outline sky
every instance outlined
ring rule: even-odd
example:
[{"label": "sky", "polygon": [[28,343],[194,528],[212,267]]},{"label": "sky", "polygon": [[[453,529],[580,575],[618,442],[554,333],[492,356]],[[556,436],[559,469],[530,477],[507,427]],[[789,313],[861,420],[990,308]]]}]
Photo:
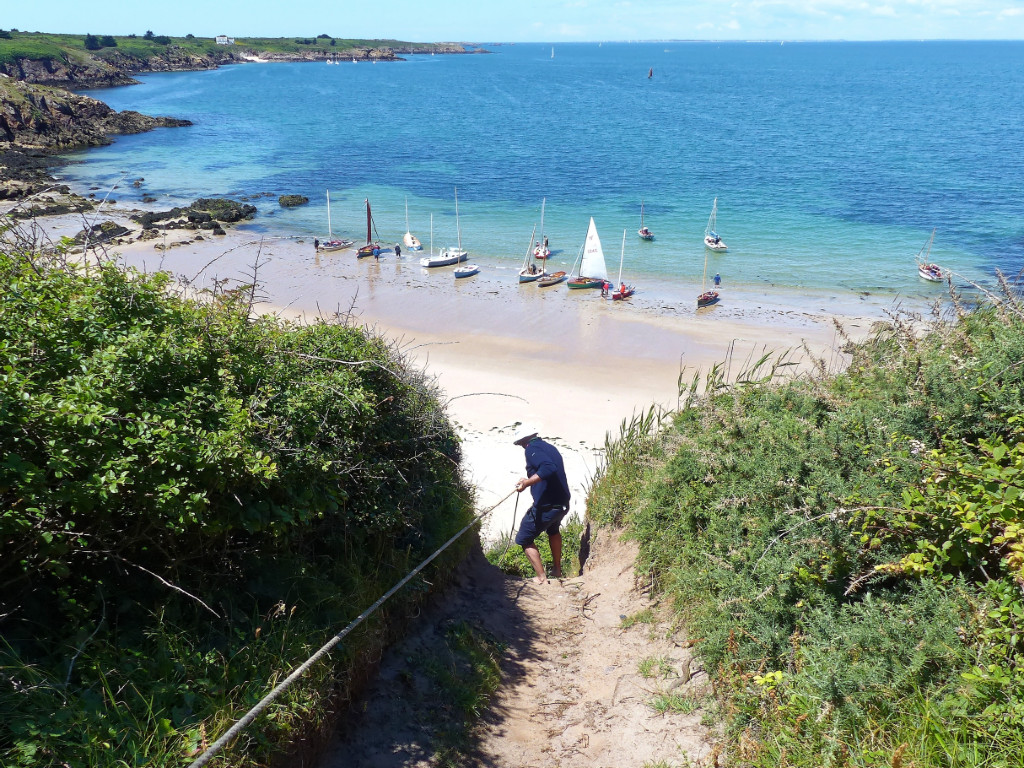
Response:
[{"label": "sky", "polygon": [[623,40],[817,40],[1024,39],[1024,0],[693,0],[214,0],[179,0],[159,3],[140,0],[0,0],[0,28],[30,31],[124,35],[150,30],[159,35],[211,37],[215,35],[277,37],[329,35],[339,37],[439,42],[557,42]]}]

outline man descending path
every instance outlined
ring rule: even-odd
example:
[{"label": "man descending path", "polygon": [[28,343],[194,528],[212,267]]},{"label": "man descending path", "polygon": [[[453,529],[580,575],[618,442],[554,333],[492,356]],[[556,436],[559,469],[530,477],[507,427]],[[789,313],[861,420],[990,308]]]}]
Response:
[{"label": "man descending path", "polygon": [[515,487],[518,493],[530,487],[534,503],[523,516],[515,541],[523,550],[533,567],[536,574],[534,581],[540,585],[547,582],[544,566],[534,540],[542,533],[547,533],[553,560],[553,576],[561,579],[561,557],[562,541],[560,531],[560,524],[569,508],[570,493],[561,455],[555,447],[539,438],[536,429],[522,425],[515,432],[513,443],[524,448],[526,461],[526,476],[518,480]]}]

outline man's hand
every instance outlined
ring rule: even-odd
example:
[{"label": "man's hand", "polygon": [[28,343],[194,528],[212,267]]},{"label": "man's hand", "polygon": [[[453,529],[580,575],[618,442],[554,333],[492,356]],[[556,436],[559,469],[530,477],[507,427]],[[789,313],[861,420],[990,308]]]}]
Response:
[{"label": "man's hand", "polygon": [[516,483],[516,491],[520,493],[532,484],[530,479],[524,477],[519,479]]}]

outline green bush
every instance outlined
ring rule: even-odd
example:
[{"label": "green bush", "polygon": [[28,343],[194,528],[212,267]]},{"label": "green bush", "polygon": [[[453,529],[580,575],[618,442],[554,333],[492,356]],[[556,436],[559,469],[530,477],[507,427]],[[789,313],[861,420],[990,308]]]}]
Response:
[{"label": "green bush", "polygon": [[776,384],[758,365],[727,388],[717,368],[708,375],[704,397],[681,390],[682,407],[660,431],[657,416],[625,424],[589,497],[589,513],[600,523],[624,525],[641,546],[641,568],[673,601],[716,682],[734,759],[754,765],[1020,764],[1024,706],[1024,611],[1020,588],[1024,563],[1024,452],[1021,448],[1021,412],[1024,405],[1024,312],[1015,293],[1008,289],[1003,303],[941,322],[926,336],[901,323],[853,350],[851,365],[840,377],[805,377]]},{"label": "green bush", "polygon": [[[0,257],[0,496],[0,763],[13,766],[177,765],[265,694],[276,676],[300,662],[470,519],[471,509],[458,475],[459,443],[432,390],[384,341],[344,324],[291,325],[269,317],[249,319],[253,287],[188,301],[178,297],[167,275],[143,276],[108,264],[83,271],[5,246]],[[336,663],[311,670],[231,758],[233,765],[255,762],[322,723],[338,685],[361,654],[385,641],[389,616],[402,617],[400,600],[347,641]],[[417,580],[402,600],[415,600],[427,587]]]}]

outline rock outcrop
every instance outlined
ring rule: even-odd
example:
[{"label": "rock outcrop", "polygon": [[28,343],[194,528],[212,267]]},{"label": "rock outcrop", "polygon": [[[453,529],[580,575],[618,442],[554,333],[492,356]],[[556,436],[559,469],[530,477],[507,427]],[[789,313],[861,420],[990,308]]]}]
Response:
[{"label": "rock outcrop", "polygon": [[133,111],[117,112],[102,102],[92,98],[75,94],[56,88],[5,79],[0,81],[0,149],[9,149],[13,146],[58,151],[109,144],[111,135],[143,132],[158,127],[182,126],[191,125],[190,121],[161,117],[149,117]]}]

